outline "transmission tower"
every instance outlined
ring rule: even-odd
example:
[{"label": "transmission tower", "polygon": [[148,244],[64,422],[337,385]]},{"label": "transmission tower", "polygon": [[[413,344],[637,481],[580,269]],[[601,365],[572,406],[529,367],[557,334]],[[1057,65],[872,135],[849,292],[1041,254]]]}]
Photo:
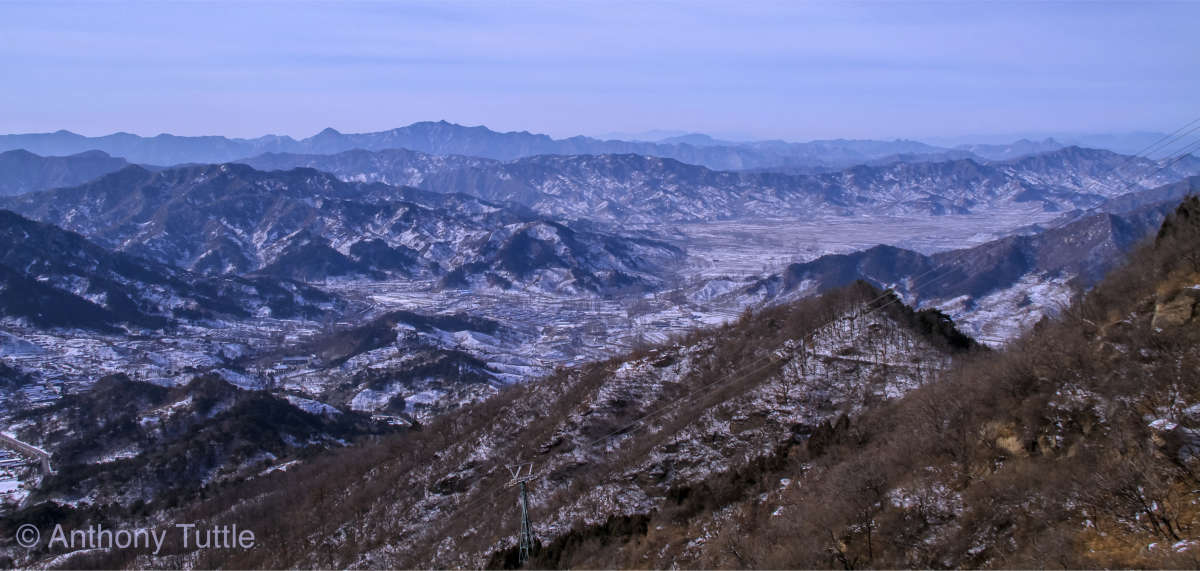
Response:
[{"label": "transmission tower", "polygon": [[518,539],[519,551],[519,563],[523,566],[529,558],[533,547],[533,533],[529,517],[527,487],[527,483],[536,477],[533,473],[533,463],[521,463],[506,466],[512,477],[506,486],[508,487],[519,486],[520,490],[521,520]]}]

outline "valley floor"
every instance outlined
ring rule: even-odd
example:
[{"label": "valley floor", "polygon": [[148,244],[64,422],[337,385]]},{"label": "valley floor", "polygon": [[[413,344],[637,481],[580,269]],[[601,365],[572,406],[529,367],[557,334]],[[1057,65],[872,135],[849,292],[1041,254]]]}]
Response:
[{"label": "valley floor", "polygon": [[706,222],[644,228],[675,239],[677,244],[689,252],[687,276],[696,279],[711,279],[730,276],[749,277],[777,271],[788,264],[809,261],[828,254],[842,254],[883,244],[912,250],[927,254],[973,246],[1005,236],[1026,226],[1051,222],[1060,214],[1031,208],[996,209],[985,214],[931,216],[823,216],[801,219],[767,219]]}]

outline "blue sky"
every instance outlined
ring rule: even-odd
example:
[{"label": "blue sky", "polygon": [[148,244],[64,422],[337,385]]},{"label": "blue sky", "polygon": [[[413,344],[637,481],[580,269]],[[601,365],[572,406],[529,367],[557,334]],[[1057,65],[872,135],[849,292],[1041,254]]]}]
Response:
[{"label": "blue sky", "polygon": [[129,2],[0,2],[0,133],[71,129],[91,136],[121,130],[142,134],[310,135],[329,125],[344,132],[376,131],[427,119],[563,136],[658,129],[707,132],[732,137],[781,139],[932,137],[971,134],[1169,130],[1200,115],[1200,3],[1078,3],[612,2],[133,3]]}]

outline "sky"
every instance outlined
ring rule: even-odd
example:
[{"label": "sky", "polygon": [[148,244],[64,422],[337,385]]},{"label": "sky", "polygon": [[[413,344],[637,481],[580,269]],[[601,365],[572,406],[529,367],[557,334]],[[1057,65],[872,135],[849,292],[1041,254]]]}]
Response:
[{"label": "sky", "polygon": [[1200,2],[1157,3],[1079,2],[681,2],[177,2],[0,2],[0,133],[69,130],[93,136],[110,133],[251,136],[282,134],[305,138],[329,126],[344,132],[378,131],[429,119],[560,136],[658,130],[700,132],[736,139],[912,138],[1031,132],[1169,131],[1200,115]]}]

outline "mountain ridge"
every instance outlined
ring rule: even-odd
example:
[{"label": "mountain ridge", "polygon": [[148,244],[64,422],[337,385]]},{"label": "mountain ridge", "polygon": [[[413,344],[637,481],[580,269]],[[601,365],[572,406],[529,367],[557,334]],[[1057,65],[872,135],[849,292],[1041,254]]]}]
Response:
[{"label": "mountain ridge", "polygon": [[278,317],[318,316],[332,308],[336,299],[322,292],[296,283],[259,278],[203,277],[166,265],[118,252],[111,252],[75,233],[50,225],[30,220],[8,210],[0,210],[0,234],[7,246],[0,254],[0,314],[7,318],[24,319],[37,326],[53,328],[81,328],[114,333],[125,327],[136,329],[161,329],[181,320],[213,320],[223,316],[241,318],[250,317],[266,310]]},{"label": "mountain ridge", "polygon": [[815,141],[804,143],[768,141],[722,146],[604,140],[581,136],[558,139],[525,131],[497,132],[482,126],[466,126],[440,121],[425,121],[383,131],[367,133],[344,134],[330,127],[306,139],[270,135],[251,139],[232,139],[216,136],[183,137],[166,134],[142,137],[123,132],[97,137],[87,137],[69,132],[0,135],[0,150],[23,148],[38,154],[57,155],[99,149],[132,162],[168,165],[199,162],[210,163],[227,162],[268,152],[328,154],[360,148],[370,150],[405,148],[438,155],[455,154],[505,160],[541,154],[635,153],[666,157],[719,169],[739,169],[778,166],[846,164],[893,154],[944,150],[914,141]]},{"label": "mountain ridge", "polygon": [[57,187],[73,186],[123,168],[130,163],[120,157],[112,157],[103,151],[91,150],[68,156],[56,157],[43,157],[22,149],[0,152],[0,197],[15,195]]},{"label": "mountain ridge", "polygon": [[991,344],[1002,345],[1044,317],[1055,315],[1059,308],[1068,305],[1074,296],[1095,284],[1141,243],[1151,237],[1183,197],[1200,189],[1200,176],[1186,181],[1116,198],[1112,203],[1088,213],[1076,214],[1062,224],[1033,234],[1017,234],[971,247],[927,255],[894,246],[881,245],[851,253],[826,255],[808,262],[790,264],[780,273],[761,279],[734,295],[760,296],[765,300],[784,300],[842,287],[859,280],[896,291],[905,301],[921,308],[935,307],[951,316],[964,331]]},{"label": "mountain ridge", "polygon": [[89,236],[105,246],[210,275],[235,274],[315,281],[341,277],[437,279],[453,276],[451,282],[510,287],[513,282],[540,281],[545,287],[597,292],[662,282],[661,272],[676,263],[682,252],[668,244],[565,226],[514,207],[504,207],[469,196],[365,183],[347,183],[322,172],[304,168],[266,173],[241,164],[191,166],[152,172],[135,165],[76,187],[0,200],[0,205]]},{"label": "mountain ridge", "polygon": [[811,214],[886,213],[966,213],[996,206],[1039,204],[1044,210],[1070,210],[1094,207],[1117,194],[1170,182],[1179,177],[1200,172],[1200,159],[1186,159],[1159,174],[1157,162],[1123,156],[1103,150],[1066,147],[1047,153],[988,163],[960,157],[949,161],[858,165],[840,171],[811,174],[717,171],[671,159],[632,154],[612,155],[541,155],[504,162],[462,157],[435,157],[412,151],[358,151],[324,156],[275,154],[238,161],[263,169],[305,166],[332,173],[345,180],[408,184],[438,192],[463,192],[496,202],[517,202],[555,218],[590,218],[612,222],[696,221],[762,216],[806,216]]}]

